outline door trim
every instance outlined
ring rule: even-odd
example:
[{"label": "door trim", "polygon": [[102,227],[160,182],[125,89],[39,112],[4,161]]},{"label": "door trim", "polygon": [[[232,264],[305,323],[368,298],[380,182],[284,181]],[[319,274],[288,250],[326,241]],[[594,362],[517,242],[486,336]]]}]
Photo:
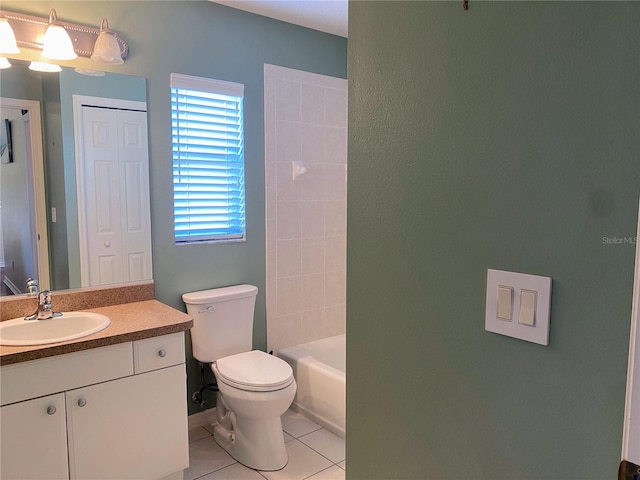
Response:
[{"label": "door trim", "polygon": [[48,221],[45,188],[44,161],[42,127],[41,105],[39,101],[1,97],[0,103],[4,107],[25,109],[29,110],[29,138],[31,149],[31,157],[30,180],[32,188],[32,198],[35,216],[31,220],[36,232],[36,238],[34,239],[35,253],[37,261],[39,289],[44,290],[50,289],[50,271],[48,225]]},{"label": "door trim", "polygon": [[82,127],[84,122],[83,113],[83,107],[87,106],[128,110],[148,111],[146,102],[99,97],[80,95],[73,95],[73,113],[76,171],[76,183],[79,247],[81,287],[90,286],[89,263],[89,256],[86,231],[87,225],[85,198],[85,186],[83,181],[84,175],[84,149]]},{"label": "door trim", "polygon": [[636,238],[636,250],[634,282],[632,312],[626,394],[622,451],[622,459],[640,464],[640,244],[637,240],[640,235],[640,203],[639,201],[638,218],[638,224]]}]

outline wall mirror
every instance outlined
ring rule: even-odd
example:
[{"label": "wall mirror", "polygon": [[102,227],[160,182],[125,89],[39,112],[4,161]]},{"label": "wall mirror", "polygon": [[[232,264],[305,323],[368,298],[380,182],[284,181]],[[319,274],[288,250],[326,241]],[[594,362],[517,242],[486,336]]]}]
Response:
[{"label": "wall mirror", "polygon": [[[148,181],[148,149],[146,125],[146,79],[134,76],[90,71],[93,75],[82,74],[64,66],[59,73],[34,72],[28,69],[28,62],[12,59],[12,68],[0,70],[0,105],[2,112],[0,127],[5,126],[0,141],[4,146],[0,166],[0,265],[3,275],[1,296],[26,292],[26,278],[42,279],[40,287],[56,290],[151,279],[151,260]],[[130,264],[113,269],[113,251],[122,247],[115,238],[130,230],[130,225],[112,225],[114,218],[130,218],[136,232],[121,242],[136,250],[130,244],[143,244],[147,256],[129,254]],[[91,251],[97,252],[93,264],[93,275],[89,278],[85,256]],[[90,239],[89,226],[99,234],[96,238]],[[138,112],[135,122],[126,112]],[[106,232],[112,235],[108,238],[99,236]],[[31,166],[25,156],[36,163]],[[135,192],[138,198],[129,201]],[[40,136],[31,133],[40,130]]]}]

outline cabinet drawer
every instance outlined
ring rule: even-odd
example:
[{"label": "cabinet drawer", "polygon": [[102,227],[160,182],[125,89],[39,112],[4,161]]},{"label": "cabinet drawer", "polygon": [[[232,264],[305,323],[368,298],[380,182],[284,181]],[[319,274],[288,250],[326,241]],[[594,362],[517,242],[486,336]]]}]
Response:
[{"label": "cabinet drawer", "polygon": [[134,342],[134,370],[136,374],[142,373],[158,369],[180,364],[185,362],[184,333],[181,332],[173,334],[150,338]]}]

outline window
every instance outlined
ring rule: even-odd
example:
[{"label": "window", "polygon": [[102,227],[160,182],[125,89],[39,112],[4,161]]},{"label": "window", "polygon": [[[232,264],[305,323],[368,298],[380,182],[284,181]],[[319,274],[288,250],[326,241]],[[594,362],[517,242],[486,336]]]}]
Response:
[{"label": "window", "polygon": [[171,73],[172,136],[175,237],[176,244],[203,242],[228,242],[245,240],[245,194],[243,138],[243,100],[244,86],[240,84]]}]

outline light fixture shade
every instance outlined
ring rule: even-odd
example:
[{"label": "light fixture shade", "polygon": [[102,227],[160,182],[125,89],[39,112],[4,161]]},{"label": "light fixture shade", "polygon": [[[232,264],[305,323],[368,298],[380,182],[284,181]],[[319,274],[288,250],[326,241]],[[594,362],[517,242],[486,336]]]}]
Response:
[{"label": "light fixture shade", "polygon": [[15,54],[20,52],[19,48],[18,48],[15,35],[11,26],[6,18],[0,16],[0,53],[7,54]]},{"label": "light fixture shade", "polygon": [[31,70],[43,72],[60,72],[62,68],[58,65],[49,63],[32,61],[28,68]]},{"label": "light fixture shade", "polygon": [[100,33],[96,41],[94,48],[94,52],[91,57],[91,60],[116,65],[124,63],[121,53],[120,46],[115,35],[115,33],[108,29],[108,23],[105,17],[102,22]]},{"label": "light fixture shade", "polygon": [[63,25],[57,21],[55,10],[51,9],[49,20],[49,25],[45,33],[43,44],[42,56],[49,59],[56,60],[72,60],[77,58],[77,54],[75,53],[71,39],[68,34]]},{"label": "light fixture shade", "polygon": [[4,69],[9,68],[12,66],[6,57],[0,57],[0,69]]}]

